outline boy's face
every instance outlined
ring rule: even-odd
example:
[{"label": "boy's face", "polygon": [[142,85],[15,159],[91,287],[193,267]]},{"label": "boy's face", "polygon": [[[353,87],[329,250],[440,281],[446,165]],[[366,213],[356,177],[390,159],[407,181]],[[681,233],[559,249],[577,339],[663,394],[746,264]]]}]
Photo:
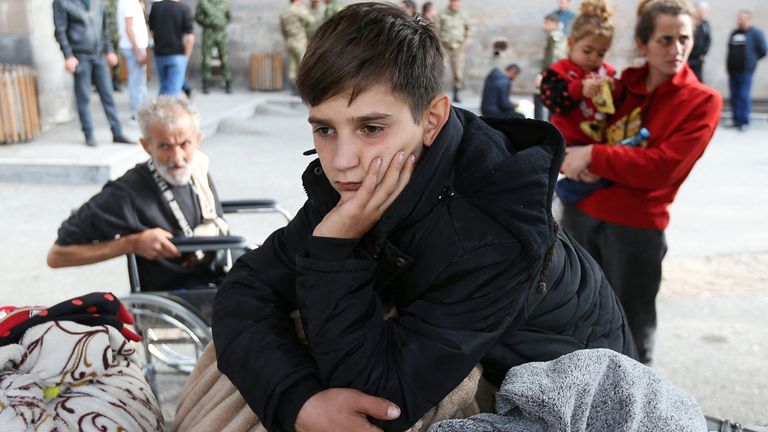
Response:
[{"label": "boy's face", "polygon": [[431,145],[431,140],[425,140],[427,121],[426,114],[417,124],[414,120],[409,105],[383,85],[377,85],[358,95],[353,102],[349,104],[350,92],[345,92],[309,108],[309,120],[313,133],[313,140],[324,172],[335,190],[339,192],[342,202],[350,199],[359,188],[372,162],[379,157],[383,158],[379,174],[379,182],[394,157],[402,150],[407,158],[412,154],[419,158],[425,145]]},{"label": "boy's face", "polygon": [[559,22],[549,20],[545,19],[544,22],[543,27],[544,31],[548,33],[558,28],[559,26]]}]

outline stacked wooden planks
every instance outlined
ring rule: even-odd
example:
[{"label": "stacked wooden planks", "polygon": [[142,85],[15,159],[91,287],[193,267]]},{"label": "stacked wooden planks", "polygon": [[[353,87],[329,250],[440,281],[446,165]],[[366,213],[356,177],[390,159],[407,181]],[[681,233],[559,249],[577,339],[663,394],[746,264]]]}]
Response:
[{"label": "stacked wooden planks", "polygon": [[0,65],[0,144],[5,144],[32,140],[40,133],[40,122],[36,87],[35,80],[36,73],[31,67],[24,65]]},{"label": "stacked wooden planks", "polygon": [[277,52],[271,52],[269,53],[255,53],[251,54],[250,69],[251,74],[250,78],[251,90],[282,90],[283,86],[283,58],[281,53]]}]

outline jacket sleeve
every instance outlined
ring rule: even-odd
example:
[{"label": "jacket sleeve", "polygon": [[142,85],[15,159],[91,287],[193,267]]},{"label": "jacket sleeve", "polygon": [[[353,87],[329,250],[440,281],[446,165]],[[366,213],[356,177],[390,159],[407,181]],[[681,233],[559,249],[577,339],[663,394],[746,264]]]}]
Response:
[{"label": "jacket sleeve", "polygon": [[766,40],[763,32],[758,30],[755,34],[755,46],[758,60],[766,56],[768,49],[766,45]]},{"label": "jacket sleeve", "polygon": [[511,83],[503,82],[505,83],[500,82],[496,84],[498,89],[497,93],[498,101],[498,105],[502,110],[503,112],[510,113],[514,111],[515,107],[510,100],[510,89]]},{"label": "jacket sleeve", "polygon": [[217,355],[218,367],[230,380],[269,431],[293,431],[296,416],[306,400],[323,389],[313,360],[307,347],[299,342],[293,320],[289,315],[296,309],[295,298],[296,275],[294,268],[296,249],[306,243],[306,237],[313,231],[303,209],[288,225],[272,234],[262,246],[239,259],[220,287],[214,302],[213,315],[213,337]]},{"label": "jacket sleeve", "polygon": [[53,1],[54,36],[59,44],[65,58],[73,57],[73,52],[69,42],[67,34],[68,22],[68,15],[66,10],[60,3],[59,1]]},{"label": "jacket sleeve", "polygon": [[573,110],[582,98],[582,88],[580,80],[576,80],[570,83],[559,74],[550,68],[545,71],[542,75],[540,94],[543,103],[549,110],[556,114],[564,114]]},{"label": "jacket sleeve", "polygon": [[704,41],[702,50],[701,55],[705,57],[708,53],[711,46],[711,28],[709,24],[707,22],[706,27],[704,33]]},{"label": "jacket sleeve", "polygon": [[102,35],[103,53],[114,53],[114,48],[111,41],[109,26],[109,20],[107,14],[106,7],[102,11]]},{"label": "jacket sleeve", "polygon": [[690,103],[694,108],[686,113],[678,113],[680,119],[677,127],[672,128],[673,132],[668,136],[659,138],[661,143],[644,148],[631,147],[618,145],[593,145],[589,170],[596,175],[630,187],[641,189],[660,189],[681,183],[689,173],[696,161],[700,158],[716,129],[723,101],[719,95],[713,93],[700,103]]},{"label": "jacket sleeve", "polygon": [[195,12],[194,19],[200,26],[205,27],[211,26],[208,21],[209,13],[208,9],[210,6],[206,1],[202,0],[197,3]]},{"label": "jacket sleeve", "polygon": [[394,421],[374,422],[386,431],[401,431],[409,428],[459,384],[497,342],[522,307],[523,299],[513,292],[522,292],[520,286],[529,280],[533,261],[511,251],[521,246],[499,245],[467,251],[434,277],[427,292],[399,311],[397,318],[383,320],[383,307],[374,289],[375,261],[352,257],[333,260],[316,257],[316,245],[311,244],[314,239],[310,241],[309,256],[297,257],[297,295],[305,331],[322,382],[329,387],[355,388],[366,393],[388,399],[401,407],[401,417]]}]

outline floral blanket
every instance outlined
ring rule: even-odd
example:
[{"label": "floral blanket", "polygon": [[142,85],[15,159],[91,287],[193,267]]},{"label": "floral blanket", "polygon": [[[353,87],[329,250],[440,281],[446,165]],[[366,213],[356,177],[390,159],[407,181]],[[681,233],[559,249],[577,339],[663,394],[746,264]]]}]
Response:
[{"label": "floral blanket", "polygon": [[29,328],[18,343],[0,346],[0,423],[4,432],[29,431],[51,432],[78,431],[163,431],[163,420],[159,405],[142,373],[143,361],[119,330],[107,325],[87,326],[70,321],[52,321]]}]

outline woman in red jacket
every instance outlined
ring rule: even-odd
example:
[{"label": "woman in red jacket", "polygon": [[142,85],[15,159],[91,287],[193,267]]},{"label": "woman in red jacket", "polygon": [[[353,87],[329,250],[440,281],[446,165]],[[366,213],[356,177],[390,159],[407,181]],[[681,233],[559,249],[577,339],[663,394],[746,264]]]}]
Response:
[{"label": "woman in red jacket", "polygon": [[[628,68],[622,74],[624,98],[606,131],[606,146],[600,144],[568,148],[561,171],[569,178],[590,182],[603,178],[614,182],[613,186],[598,190],[573,206],[566,206],[563,217],[563,225],[593,256],[602,266],[608,279],[621,300],[642,361],[649,364],[652,359],[653,336],[656,326],[655,298],[661,283],[661,263],[667,249],[664,233],[669,221],[668,209],[682,183],[704,151],[716,128],[722,105],[721,97],[712,89],[701,84],[686,63],[693,44],[693,8],[687,0],[644,0],[639,4],[635,36],[638,49],[647,61],[641,68]],[[637,134],[644,126],[651,135],[640,147],[610,145]]]}]

